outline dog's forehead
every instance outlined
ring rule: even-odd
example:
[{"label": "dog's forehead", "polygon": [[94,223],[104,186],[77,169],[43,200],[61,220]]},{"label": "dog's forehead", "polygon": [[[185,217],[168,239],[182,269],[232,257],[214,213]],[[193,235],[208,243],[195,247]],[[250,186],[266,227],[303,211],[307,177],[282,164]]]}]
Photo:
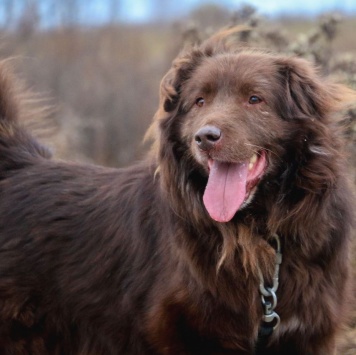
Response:
[{"label": "dog's forehead", "polygon": [[276,66],[274,58],[271,56],[262,55],[258,53],[237,53],[233,54],[223,54],[213,57],[205,58],[197,67],[193,75],[193,85],[198,89],[206,88],[206,91],[211,91],[222,86],[226,88],[234,88],[238,89],[248,87],[268,88],[271,82],[275,80]]}]

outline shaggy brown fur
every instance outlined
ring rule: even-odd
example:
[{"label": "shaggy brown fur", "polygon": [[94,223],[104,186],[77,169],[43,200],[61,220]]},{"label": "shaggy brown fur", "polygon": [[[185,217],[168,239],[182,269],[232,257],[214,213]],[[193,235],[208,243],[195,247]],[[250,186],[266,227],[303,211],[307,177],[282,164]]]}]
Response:
[{"label": "shaggy brown fur", "polygon": [[[283,254],[277,308],[281,323],[271,336],[265,354],[334,354],[336,334],[344,320],[348,286],[348,253],[351,224],[351,195],[345,179],[345,161],[342,151],[342,134],[335,115],[354,95],[346,89],[320,78],[310,64],[301,59],[285,57],[240,48],[226,38],[229,33],[225,31],[180,55],[162,81],[160,106],[150,131],[155,140],[154,149],[145,161],[126,169],[112,169],[52,161],[47,152],[21,126],[4,65],[0,68],[0,353],[5,355],[44,354],[253,354],[262,315],[258,273],[260,268],[268,285],[273,272],[275,252],[269,241],[274,232],[280,236]],[[225,169],[227,180],[232,170],[246,175],[235,190],[236,181],[226,182],[222,202],[214,199],[221,189],[220,183]],[[254,156],[252,171],[245,168]]]}]

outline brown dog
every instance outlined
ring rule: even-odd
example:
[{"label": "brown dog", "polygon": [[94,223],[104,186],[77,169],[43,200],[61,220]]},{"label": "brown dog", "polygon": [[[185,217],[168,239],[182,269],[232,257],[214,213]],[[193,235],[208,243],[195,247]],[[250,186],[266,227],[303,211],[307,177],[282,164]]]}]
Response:
[{"label": "brown dog", "polygon": [[348,245],[351,226],[351,195],[345,179],[345,161],[342,151],[342,137],[336,113],[355,96],[350,90],[320,78],[310,64],[301,59],[284,57],[241,48],[226,40],[232,30],[215,35],[200,46],[186,52],[177,58],[161,84],[161,104],[149,133],[156,141],[146,161],[127,169],[112,169],[59,162],[49,159],[46,151],[20,126],[16,99],[11,94],[11,79],[6,77],[4,66],[0,68],[0,353],[5,355],[30,354],[288,354],[334,354],[335,338],[344,318],[348,286]]}]

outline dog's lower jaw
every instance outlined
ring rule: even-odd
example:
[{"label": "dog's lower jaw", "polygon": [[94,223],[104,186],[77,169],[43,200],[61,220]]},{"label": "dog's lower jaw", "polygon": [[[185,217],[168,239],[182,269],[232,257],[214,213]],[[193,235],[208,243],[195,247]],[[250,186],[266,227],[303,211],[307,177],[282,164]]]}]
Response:
[{"label": "dog's lower jaw", "polygon": [[258,187],[258,185],[256,185],[248,192],[247,197],[240,207],[239,210],[240,211],[247,207],[253,200],[257,191]]}]

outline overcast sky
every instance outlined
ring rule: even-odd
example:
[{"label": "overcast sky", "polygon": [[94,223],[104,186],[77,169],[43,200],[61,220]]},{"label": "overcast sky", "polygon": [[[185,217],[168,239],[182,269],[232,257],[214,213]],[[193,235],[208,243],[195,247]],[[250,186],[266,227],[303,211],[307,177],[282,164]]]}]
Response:
[{"label": "overcast sky", "polygon": [[[291,15],[300,15],[313,16],[323,12],[338,10],[347,13],[356,13],[356,0],[250,0],[246,1],[242,0],[220,0],[214,2],[220,5],[225,5],[228,9],[235,10],[243,4],[250,4],[257,8],[259,13],[271,16],[275,16],[284,14]],[[128,21],[133,21],[137,22],[146,21],[151,18],[155,17],[155,12],[160,10],[156,4],[160,2],[166,9],[171,9],[172,17],[186,14],[194,8],[205,3],[212,3],[212,1],[198,0],[168,0],[164,1],[144,0],[122,0],[121,15],[123,20]]]},{"label": "overcast sky", "polygon": [[[16,20],[29,13],[28,4],[36,4],[41,26],[45,28],[61,24],[61,15],[64,9],[65,16],[73,17],[77,23],[90,25],[95,24],[100,24],[113,20],[129,23],[143,23],[153,21],[174,20],[185,16],[195,9],[203,5],[215,3],[232,11],[237,10],[244,4],[254,5],[259,15],[276,16],[284,15],[295,16],[313,16],[332,11],[338,11],[344,14],[356,15],[356,0],[76,0],[75,2],[58,0],[31,0],[32,2],[20,0],[11,0],[7,2],[0,0],[0,26],[5,25],[6,29],[16,25]],[[12,17],[8,14],[10,6]]]}]

